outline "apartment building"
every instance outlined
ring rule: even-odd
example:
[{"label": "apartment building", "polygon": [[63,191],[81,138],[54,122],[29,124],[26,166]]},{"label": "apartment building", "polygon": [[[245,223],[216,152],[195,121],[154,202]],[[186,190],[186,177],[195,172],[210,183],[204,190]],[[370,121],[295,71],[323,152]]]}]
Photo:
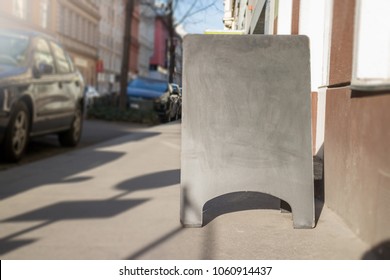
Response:
[{"label": "apartment building", "polygon": [[100,19],[99,9],[96,0],[53,0],[49,2],[55,6],[55,15],[52,15],[56,33],[59,39],[69,52],[75,64],[82,74],[87,84],[96,86],[97,82],[96,77],[96,63],[98,56],[98,52],[99,32],[98,28]]},{"label": "apartment building", "polygon": [[98,88],[99,92],[104,93],[119,92],[119,77],[121,70],[123,47],[123,42],[125,18],[125,0],[117,0],[109,1],[99,0],[98,2],[101,19],[99,25],[99,45],[98,58],[99,56],[98,65]]},{"label": "apartment building", "polygon": [[48,33],[55,36],[55,27],[53,24],[53,20],[55,19],[55,15],[56,9],[51,0],[11,0],[9,1],[2,1],[0,4],[0,26],[8,28],[31,28],[35,29],[39,31]]},{"label": "apartment building", "polygon": [[149,76],[149,68],[150,58],[152,57],[154,50],[154,37],[155,27],[154,22],[155,24],[156,11],[152,7],[154,1],[150,0],[151,1],[146,1],[145,0],[146,4],[140,5],[140,12],[139,35],[139,52],[138,65],[139,75],[145,77]]},{"label": "apartment building", "polygon": [[163,17],[157,16],[154,22],[154,44],[153,49],[154,51],[149,63],[150,63],[150,75],[155,78],[160,79],[168,79],[168,41],[169,37],[168,30]]}]

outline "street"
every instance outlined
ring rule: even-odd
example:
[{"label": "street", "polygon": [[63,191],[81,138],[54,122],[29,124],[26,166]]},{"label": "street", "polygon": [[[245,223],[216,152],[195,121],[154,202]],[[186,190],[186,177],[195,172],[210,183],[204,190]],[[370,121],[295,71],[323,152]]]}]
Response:
[{"label": "street", "polygon": [[51,135],[34,138],[30,141],[26,154],[19,163],[7,163],[0,159],[0,171],[6,169],[23,165],[32,162],[78,149],[119,137],[124,136],[146,126],[143,125],[130,123],[108,122],[107,121],[91,120],[85,119],[83,125],[83,131],[81,140],[78,146],[74,148],[61,147],[58,141],[57,135]]}]

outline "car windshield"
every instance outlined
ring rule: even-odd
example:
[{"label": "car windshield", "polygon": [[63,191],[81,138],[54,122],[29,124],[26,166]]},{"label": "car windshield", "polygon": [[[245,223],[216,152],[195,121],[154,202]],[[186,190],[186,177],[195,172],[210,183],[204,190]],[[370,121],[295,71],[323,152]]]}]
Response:
[{"label": "car windshield", "polygon": [[168,90],[168,83],[164,81],[138,78],[134,80],[129,84],[129,87],[134,88],[138,88],[156,91],[160,92],[164,92]]},{"label": "car windshield", "polygon": [[23,65],[26,59],[27,55],[27,50],[29,43],[29,37],[20,35],[15,35],[10,33],[6,33],[0,32],[0,64],[4,64],[12,66],[19,66]]}]

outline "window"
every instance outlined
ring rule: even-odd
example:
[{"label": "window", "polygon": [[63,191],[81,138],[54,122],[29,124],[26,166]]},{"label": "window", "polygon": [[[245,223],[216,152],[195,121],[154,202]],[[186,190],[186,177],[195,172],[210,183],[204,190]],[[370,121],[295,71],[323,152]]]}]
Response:
[{"label": "window", "polygon": [[390,7],[390,1],[386,0],[358,0],[356,7],[356,22],[355,26],[354,59],[352,83],[351,87],[359,90],[379,90],[390,89],[390,54],[389,50],[390,44],[390,18],[388,14]]},{"label": "window", "polygon": [[81,16],[78,16],[77,19],[77,27],[76,25],[77,31],[77,38],[79,41],[83,41],[82,30],[83,32],[82,27],[82,20]]},{"label": "window", "polygon": [[41,14],[41,27],[46,28],[48,27],[49,21],[49,0],[41,0],[40,12]]},{"label": "window", "polygon": [[17,17],[23,19],[27,19],[27,0],[13,0],[13,14]]},{"label": "window", "polygon": [[65,55],[70,68],[70,71],[73,72],[75,71],[75,67],[73,63],[71,58],[70,57],[66,52]]},{"label": "window", "polygon": [[5,65],[18,66],[23,66],[26,61],[28,56],[27,54],[29,43],[29,39],[28,37],[5,32],[6,33],[0,32],[0,63]]},{"label": "window", "polygon": [[93,45],[93,30],[92,23],[89,23],[88,26],[88,41],[90,45]]},{"label": "window", "polygon": [[70,17],[69,15],[70,21],[69,23],[71,27],[70,30],[70,37],[75,38],[76,38],[77,29],[76,24],[76,22],[77,16],[75,12],[70,11]]},{"label": "window", "polygon": [[64,15],[64,33],[65,35],[70,36],[71,30],[71,18],[70,10],[66,8],[65,7],[63,11]]},{"label": "window", "polygon": [[92,43],[95,47],[96,46],[99,44],[99,40],[97,26],[95,25],[93,25],[93,39]]},{"label": "window", "polygon": [[69,58],[65,52],[60,46],[55,43],[51,42],[51,45],[53,50],[54,56],[56,60],[57,68],[58,73],[63,73],[61,74],[69,73],[73,70],[72,67],[72,65]]},{"label": "window", "polygon": [[38,68],[40,63],[44,63],[49,65],[53,67],[53,72],[51,73],[54,73],[54,60],[51,53],[49,45],[46,40],[45,40],[41,38],[37,38],[35,41],[34,60],[35,64]]},{"label": "window", "polygon": [[66,34],[65,25],[66,27],[66,14],[67,10],[62,8],[62,6],[60,5],[58,6],[57,17],[57,23],[59,32],[63,34]]},{"label": "window", "polygon": [[88,43],[87,40],[88,42],[87,37],[87,32],[86,30],[87,22],[84,18],[82,21],[82,39],[84,43]]}]

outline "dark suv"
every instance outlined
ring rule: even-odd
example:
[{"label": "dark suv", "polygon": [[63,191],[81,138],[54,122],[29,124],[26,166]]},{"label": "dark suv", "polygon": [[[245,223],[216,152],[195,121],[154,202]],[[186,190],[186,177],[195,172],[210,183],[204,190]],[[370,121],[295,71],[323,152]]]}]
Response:
[{"label": "dark suv", "polygon": [[69,56],[57,41],[50,37],[33,31],[7,30],[0,29],[0,140],[3,157],[9,161],[17,161],[22,157],[30,137],[46,134],[54,133],[58,134],[61,145],[66,146],[74,146],[80,141],[82,125],[83,95],[84,82],[80,74],[75,68]]},{"label": "dark suv", "polygon": [[177,119],[178,104],[179,94],[179,87],[175,84],[168,83],[167,81],[154,79],[145,77],[138,77],[129,83],[127,88],[128,104],[131,110],[155,111],[158,115],[161,122],[165,122]]}]

